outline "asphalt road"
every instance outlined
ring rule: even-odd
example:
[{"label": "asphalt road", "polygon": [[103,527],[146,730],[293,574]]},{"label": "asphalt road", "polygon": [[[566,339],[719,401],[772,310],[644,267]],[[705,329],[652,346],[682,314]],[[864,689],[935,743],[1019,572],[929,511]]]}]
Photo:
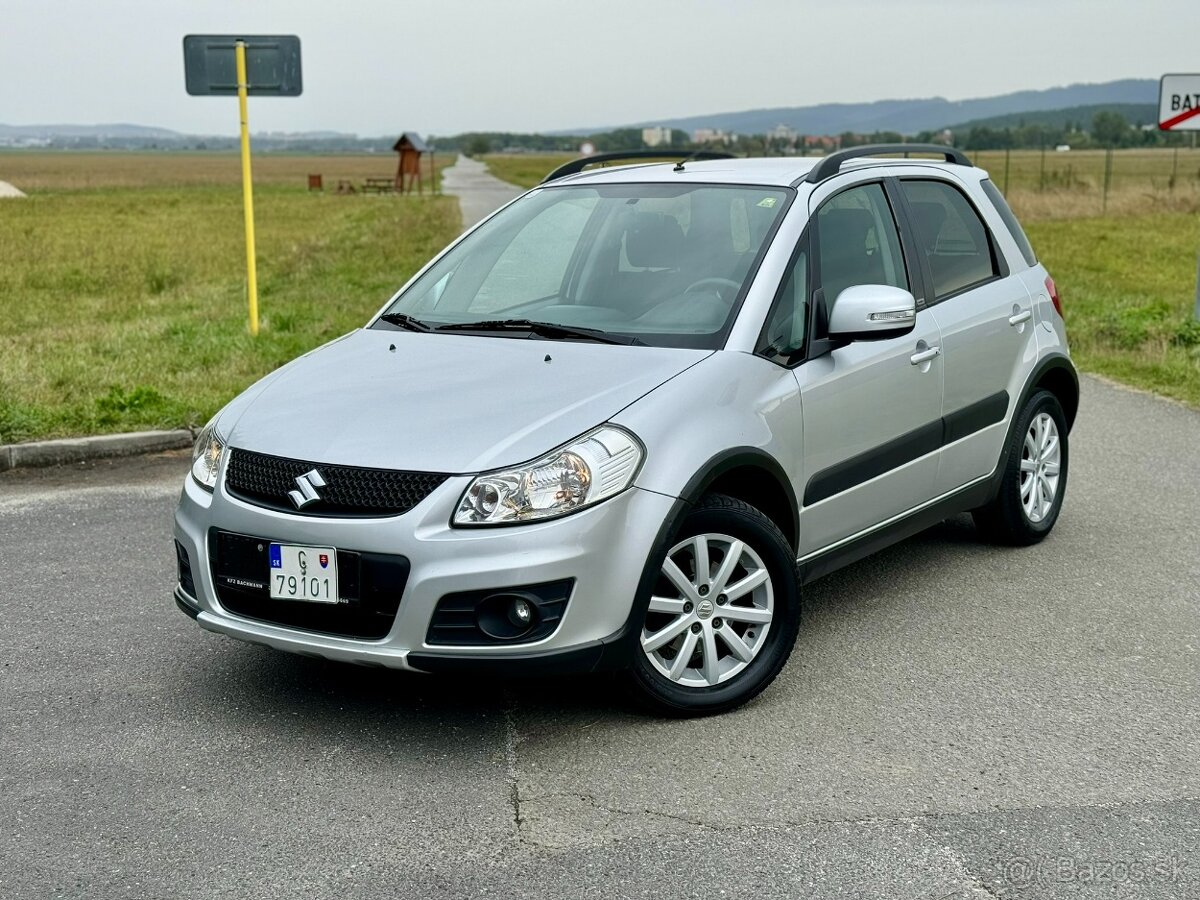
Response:
[{"label": "asphalt road", "polygon": [[484,163],[471,158],[459,155],[454,166],[448,167],[442,172],[442,189],[444,193],[458,197],[464,231],[523,193],[523,189],[492,176]]},{"label": "asphalt road", "polygon": [[747,708],[715,719],[681,722],[650,719],[626,708],[608,679],[518,683],[434,679],[287,656],[201,631],[174,607],[170,516],[185,463],[178,455],[77,469],[0,475],[0,897],[621,897],[1142,898],[1200,898],[1200,541],[1200,413],[1088,379],[1075,432],[1067,506],[1050,540],[1024,551],[977,544],[968,519],[951,521],[810,587],[796,652],[776,684]]}]

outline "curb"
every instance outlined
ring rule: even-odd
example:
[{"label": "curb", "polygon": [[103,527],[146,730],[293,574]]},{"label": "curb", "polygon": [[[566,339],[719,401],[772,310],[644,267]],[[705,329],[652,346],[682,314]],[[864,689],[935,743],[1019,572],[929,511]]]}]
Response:
[{"label": "curb", "polygon": [[182,429],[167,431],[151,431],[0,445],[0,471],[19,468],[53,466],[109,458],[137,455],[167,450],[190,447],[194,439],[191,430]]}]

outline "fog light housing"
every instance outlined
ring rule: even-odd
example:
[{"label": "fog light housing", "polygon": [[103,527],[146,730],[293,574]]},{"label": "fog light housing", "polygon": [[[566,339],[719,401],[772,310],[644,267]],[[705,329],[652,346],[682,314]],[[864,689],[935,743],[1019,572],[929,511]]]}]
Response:
[{"label": "fog light housing", "polygon": [[476,608],[476,626],[487,636],[500,641],[509,641],[523,638],[536,624],[539,618],[537,610],[538,597],[525,592],[505,591],[492,594],[481,601]]},{"label": "fog light housing", "polygon": [[429,645],[478,646],[531,643],[547,638],[556,631],[561,621],[574,585],[573,578],[552,582],[445,594],[438,603],[431,618],[426,640]]},{"label": "fog light housing", "polygon": [[509,620],[515,627],[522,628],[527,628],[533,623],[534,615],[533,607],[525,598],[517,596],[512,599],[509,608]]}]

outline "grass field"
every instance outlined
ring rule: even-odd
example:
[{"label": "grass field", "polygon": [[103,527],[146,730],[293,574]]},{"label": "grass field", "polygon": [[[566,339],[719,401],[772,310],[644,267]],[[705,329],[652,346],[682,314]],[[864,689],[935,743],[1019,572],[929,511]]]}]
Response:
[{"label": "grass field", "polygon": [[390,174],[393,163],[386,158],[265,156],[254,161],[262,332],[256,340],[247,334],[241,197],[237,156],[190,154],[0,154],[0,179],[12,181],[31,195],[24,200],[0,200],[0,286],[4,315],[0,330],[0,443],[45,437],[199,425],[247,384],[303,352],[363,323],[401,283],[459,232],[458,203],[452,198],[310,194],[304,185],[307,172],[322,172],[328,189],[340,178]]},{"label": "grass field", "polygon": [[[1073,353],[1080,368],[1200,406],[1200,325],[1192,321],[1200,244],[1200,151],[1182,150],[1177,155],[1170,151],[1121,151],[1114,154],[1112,182],[1105,215],[1101,215],[1105,156],[1104,151],[1047,152],[1044,171],[1038,151],[1013,151],[1008,158],[1009,199],[1062,294]],[[492,173],[515,184],[530,187],[570,156],[530,155],[484,157]],[[997,185],[1004,183],[1005,153],[972,154],[973,161],[986,168]]]},{"label": "grass field", "polygon": [[[46,152],[0,151],[0,180],[9,181],[28,193],[43,193],[96,189],[241,185],[240,157],[233,153],[193,153]],[[255,185],[306,189],[308,174],[322,174],[325,191],[332,192],[342,178],[359,186],[366,177],[393,177],[396,171],[397,157],[391,154],[299,155],[275,153],[254,155],[252,162]],[[446,153],[434,156],[435,175],[455,161],[455,155]],[[428,157],[424,157],[422,164],[426,192],[430,190]]]},{"label": "grass field", "polygon": [[[362,323],[398,285],[459,232],[459,213],[452,197],[335,196],[336,180],[391,175],[394,163],[388,156],[262,156],[255,159],[262,334],[251,340],[246,330],[239,160],[230,154],[0,153],[0,177],[29,192],[28,200],[0,200],[0,443],[56,436],[200,425],[226,400],[257,378],[297,355]],[[1028,226],[1031,238],[1063,292],[1074,350],[1083,368],[1200,405],[1200,327],[1190,324],[1200,223],[1187,183],[1178,180],[1173,192],[1127,186],[1131,200],[1110,196],[1108,217],[1096,216],[1092,199],[1082,187],[1039,192],[1026,181],[1040,159],[1010,158],[1011,199]],[[492,170],[513,183],[534,184],[567,156],[488,157]],[[304,188],[308,173],[322,173],[327,191],[312,195]]]}]

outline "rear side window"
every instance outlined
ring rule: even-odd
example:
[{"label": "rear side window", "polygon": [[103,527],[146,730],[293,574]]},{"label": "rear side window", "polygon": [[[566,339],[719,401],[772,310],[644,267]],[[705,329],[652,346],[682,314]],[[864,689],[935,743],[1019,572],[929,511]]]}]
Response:
[{"label": "rear side window", "polygon": [[1030,266],[1036,265],[1038,261],[1035,253],[1023,230],[999,189],[989,180],[983,180],[982,186],[984,193],[992,203],[1013,239],[1026,262]]},{"label": "rear side window", "polygon": [[941,298],[991,279],[999,274],[994,253],[986,227],[962,192],[950,184],[939,181],[903,180],[901,184],[914,219],[918,246],[928,261],[936,298]]}]

